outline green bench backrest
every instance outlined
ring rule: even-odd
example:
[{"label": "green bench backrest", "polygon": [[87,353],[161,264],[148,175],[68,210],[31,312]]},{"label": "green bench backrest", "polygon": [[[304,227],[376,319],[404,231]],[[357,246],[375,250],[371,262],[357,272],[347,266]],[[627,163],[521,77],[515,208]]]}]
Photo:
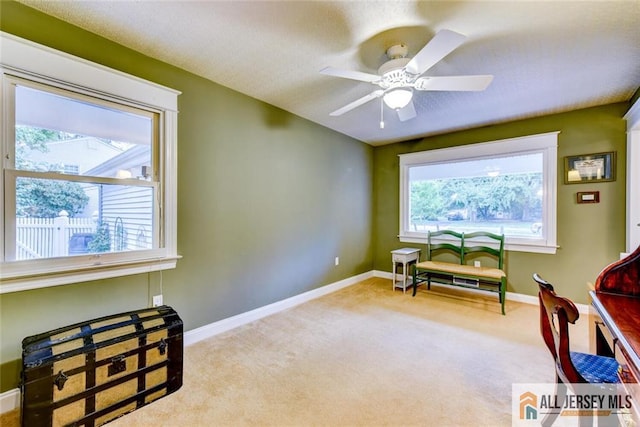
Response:
[{"label": "green bench backrest", "polygon": [[[465,244],[464,249],[465,256],[472,253],[478,253],[487,254],[493,256],[497,259],[499,269],[503,269],[504,247],[504,236],[495,234],[488,232],[475,232],[471,233],[463,234]],[[481,241],[485,241],[493,246],[481,245]],[[479,241],[469,243],[470,240],[473,240],[481,238],[483,239]],[[467,246],[467,243],[476,245],[473,246]]]},{"label": "green bench backrest", "polygon": [[[464,260],[463,243],[463,234],[450,230],[440,230],[442,231],[428,232],[427,256],[429,261],[431,261],[434,252],[438,252],[445,251],[454,253],[460,260]],[[448,240],[440,243],[433,243],[432,239],[437,237],[441,237]]]},{"label": "green bench backrest", "polygon": [[[447,251],[454,254],[459,258],[460,264],[465,264],[465,259],[468,254],[485,254],[496,257],[499,269],[503,269],[504,253],[504,236],[488,232],[459,233],[451,230],[440,230],[442,231],[428,232],[427,247],[427,259],[432,260],[433,252],[443,251]],[[447,240],[434,243],[432,239],[439,237]],[[473,239],[472,246],[465,246]],[[481,243],[487,241],[487,246]]]}]

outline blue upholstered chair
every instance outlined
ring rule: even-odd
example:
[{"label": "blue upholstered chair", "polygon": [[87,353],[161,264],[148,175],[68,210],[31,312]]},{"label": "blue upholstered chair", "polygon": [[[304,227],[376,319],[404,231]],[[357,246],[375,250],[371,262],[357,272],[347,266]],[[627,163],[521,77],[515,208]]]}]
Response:
[{"label": "blue upholstered chair", "polygon": [[[563,401],[566,395],[567,384],[594,384],[619,383],[618,371],[619,365],[614,358],[570,351],[569,329],[568,324],[574,324],[579,317],[579,313],[573,302],[556,294],[552,285],[534,273],[533,278],[539,287],[540,317],[540,330],[545,343],[554,359],[556,374],[556,395]],[[550,426],[559,414],[548,414],[542,422],[542,426]],[[592,417],[580,417],[580,426],[591,425]]]}]

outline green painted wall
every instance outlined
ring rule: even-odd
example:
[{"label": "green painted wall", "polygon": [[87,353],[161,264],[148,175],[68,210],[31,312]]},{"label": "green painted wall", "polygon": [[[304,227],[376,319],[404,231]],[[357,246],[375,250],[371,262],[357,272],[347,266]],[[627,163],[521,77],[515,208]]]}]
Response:
[{"label": "green painted wall", "polygon": [[[371,270],[373,257],[372,218],[373,148],[367,145],[181,70],[147,57],[14,2],[1,1],[0,26],[1,30],[182,91],[179,98],[178,251],[183,257],[175,270],[165,271],[162,275],[164,302],[174,307],[184,320],[186,331],[244,312]],[[18,386],[22,339],[35,333],[100,316],[149,306],[150,296],[159,292],[160,272],[115,279],[0,295],[0,393]],[[340,256],[340,266],[334,266],[334,256]]]},{"label": "green painted wall", "polygon": [[[401,247],[425,247],[401,242],[397,237],[399,230],[399,154],[428,150],[555,131],[560,131],[558,145],[558,182],[557,187],[558,249],[556,255],[507,252],[505,260],[508,279],[507,291],[536,296],[537,288],[531,277],[535,271],[554,285],[558,293],[568,297],[579,303],[588,303],[587,283],[593,283],[601,269],[618,258],[625,249],[625,190],[626,160],[626,125],[622,117],[629,108],[628,102],[600,107],[592,108],[464,131],[376,148],[374,155],[374,197],[375,249],[374,269],[391,271],[389,251]],[[608,151],[617,151],[616,182],[563,185],[564,156]],[[576,204],[576,192],[600,191],[600,204]]]},{"label": "green painted wall", "polygon": [[[187,331],[369,270],[390,271],[390,250],[407,245],[398,241],[398,154],[560,130],[558,176],[562,176],[563,156],[590,152],[617,151],[617,180],[611,183],[570,185],[558,184],[558,253],[553,255],[507,252],[508,291],[534,295],[536,291],[530,275],[536,271],[555,284],[560,293],[586,304],[587,283],[594,280],[601,268],[617,258],[624,249],[625,151],[625,123],[621,118],[630,105],[625,103],[536,118],[375,148],[371,147],[166,64],[154,60],[11,1],[0,1],[0,29],[87,59],[179,90],[179,190],[178,249],[183,258],[176,269],[162,273],[164,299],[182,315]],[[159,292],[160,273],[156,273],[10,294],[0,295],[0,393],[18,385],[20,341],[28,335],[86,319],[147,306],[151,296]],[[576,205],[576,191],[600,190],[600,205]],[[340,266],[333,267],[334,256],[340,256]]]}]

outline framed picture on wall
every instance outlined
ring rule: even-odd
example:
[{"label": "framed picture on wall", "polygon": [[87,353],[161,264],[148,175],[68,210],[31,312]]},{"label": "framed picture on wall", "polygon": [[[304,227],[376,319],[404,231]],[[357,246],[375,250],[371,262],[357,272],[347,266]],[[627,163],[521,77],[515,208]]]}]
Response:
[{"label": "framed picture on wall", "polygon": [[593,183],[615,181],[615,168],[616,152],[606,152],[571,156],[564,157],[564,184],[589,183]]}]

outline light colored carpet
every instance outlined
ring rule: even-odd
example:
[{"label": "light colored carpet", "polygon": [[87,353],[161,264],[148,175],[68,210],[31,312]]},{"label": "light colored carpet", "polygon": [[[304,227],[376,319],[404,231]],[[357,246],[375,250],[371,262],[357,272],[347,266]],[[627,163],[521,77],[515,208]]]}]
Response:
[{"label": "light colored carpet", "polygon": [[[511,426],[511,383],[554,382],[553,362],[539,334],[537,306],[507,301],[507,316],[501,316],[497,298],[492,294],[486,297],[450,288],[427,291],[422,287],[415,298],[398,290],[392,292],[390,280],[370,279],[361,283],[185,348],[184,385],[179,391],[112,422],[110,426],[471,426]],[[588,351],[588,317],[583,315],[572,331],[572,348],[577,351]]]}]

